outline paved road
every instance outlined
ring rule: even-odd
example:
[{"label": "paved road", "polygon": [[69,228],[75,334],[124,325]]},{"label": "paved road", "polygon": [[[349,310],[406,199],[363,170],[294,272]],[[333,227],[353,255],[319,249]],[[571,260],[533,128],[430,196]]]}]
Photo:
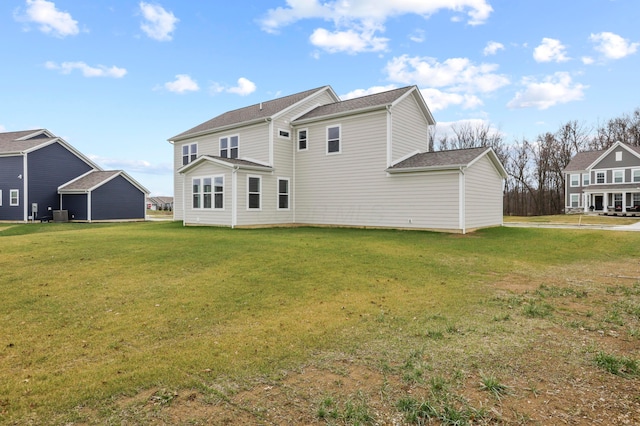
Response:
[{"label": "paved road", "polygon": [[623,231],[633,231],[640,232],[640,222],[636,222],[635,224],[618,226],[610,225],[588,225],[566,224],[533,223],[527,222],[505,222],[503,226],[510,227],[520,227],[543,228],[552,228],[575,229],[596,229],[600,230]]}]

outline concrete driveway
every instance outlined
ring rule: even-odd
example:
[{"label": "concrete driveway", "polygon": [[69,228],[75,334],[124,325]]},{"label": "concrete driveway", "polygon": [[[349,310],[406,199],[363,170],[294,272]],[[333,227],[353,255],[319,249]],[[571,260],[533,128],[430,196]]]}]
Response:
[{"label": "concrete driveway", "polygon": [[517,227],[540,228],[574,229],[594,229],[599,230],[622,231],[631,231],[640,232],[640,221],[634,224],[617,226],[613,225],[588,225],[566,224],[537,223],[525,222],[505,222],[502,226],[509,227]]}]

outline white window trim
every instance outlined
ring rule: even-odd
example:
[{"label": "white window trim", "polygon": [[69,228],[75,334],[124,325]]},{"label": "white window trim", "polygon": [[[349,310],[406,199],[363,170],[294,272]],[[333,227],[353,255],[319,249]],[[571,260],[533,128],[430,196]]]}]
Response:
[{"label": "white window trim", "polygon": [[[571,174],[570,177],[570,186],[573,187],[579,187],[580,185],[580,175],[578,174]],[[575,182],[574,180],[575,177]]]},{"label": "white window trim", "polygon": [[[580,194],[574,193],[575,194],[570,194],[570,205],[568,205],[572,208],[576,208],[580,207]],[[576,204],[574,207],[574,200],[575,199]]]},{"label": "white window trim", "polygon": [[[590,177],[590,173],[583,173],[582,176],[582,182],[583,186],[589,186],[591,183]],[[586,177],[587,179],[584,178]]]},{"label": "white window trim", "polygon": [[[224,179],[225,181],[224,174],[220,174],[216,175],[196,176],[191,177],[191,209],[194,210],[212,211],[214,210],[221,211],[225,211],[224,193],[225,195]],[[223,199],[223,207],[219,208],[215,207],[215,178],[222,178],[222,185],[223,189],[222,193]],[[204,179],[211,179],[211,207],[204,207]],[[193,181],[199,178],[200,182],[199,203],[200,207],[193,207]]]},{"label": "white window trim", "polygon": [[[341,124],[334,124],[336,125],[332,125],[326,126],[326,130],[325,134],[326,138],[326,147],[325,149],[326,155],[334,155],[341,154],[342,152],[343,140],[343,136],[341,128]],[[338,141],[338,151],[333,152],[329,152],[329,129],[332,128],[336,128],[337,126],[339,134]]]},{"label": "white window trim", "polygon": [[[261,211],[263,206],[262,187],[262,176],[258,175],[247,175],[246,186],[246,211]],[[249,182],[251,178],[255,178],[259,179],[259,187],[258,191],[259,197],[259,208],[251,208],[249,202],[250,194],[249,190],[250,184]]]},{"label": "white window trim", "polygon": [[[189,164],[197,158],[198,152],[198,142],[190,142],[192,143],[183,144],[181,147],[181,162],[182,166]],[[187,157],[187,161],[185,164],[184,159],[185,155],[184,152],[184,148],[187,147],[187,152],[188,150]],[[191,147],[195,146],[195,152],[192,152]],[[195,158],[190,158],[195,155]]]},{"label": "white window trim", "polygon": [[[220,211],[224,211],[226,203],[225,202],[225,178],[224,174],[218,174],[220,175],[215,175],[211,176],[212,180],[212,205],[211,209],[214,210]],[[215,207],[215,197],[216,193],[215,188],[215,179],[217,178],[221,178],[222,180],[222,207]]]},{"label": "white window trim", "polygon": [[[236,158],[240,158],[240,138],[239,134],[233,134],[231,135],[220,136],[219,138],[218,149],[218,155],[222,158],[227,158],[231,159],[232,157],[230,156],[231,150],[231,138],[236,137],[238,141],[237,146],[237,150],[238,154]],[[227,146],[226,150],[228,155],[224,157],[222,155],[221,139],[227,139]]]},{"label": "white window trim", "polygon": [[615,160],[616,162],[621,161],[622,161],[622,151],[616,151],[615,154]]},{"label": "white window trim", "polygon": [[[631,172],[631,179],[632,183],[640,183],[640,169],[632,169]],[[634,174],[636,174],[636,172],[638,176],[638,180],[635,180],[635,178]]]},{"label": "white window trim", "polygon": [[[191,210],[203,210],[203,179],[204,178],[195,176],[191,178]],[[195,179],[200,181],[199,186],[199,192],[197,193],[194,192],[194,183]],[[194,207],[193,203],[194,199],[194,195],[198,194],[198,203],[199,207]]]},{"label": "white window trim", "polygon": [[[612,183],[625,183],[625,173],[624,169],[614,169],[612,172]],[[621,175],[622,180],[620,182],[616,182],[616,173],[620,173]]]},{"label": "white window trim", "polygon": [[[298,129],[296,134],[297,136],[296,144],[297,146],[297,151],[307,151],[309,148],[309,132],[308,128],[304,128],[302,129]],[[300,148],[300,132],[302,132],[302,131],[306,132],[306,144],[305,148]]]},{"label": "white window trim", "polygon": [[[20,204],[20,193],[19,189],[10,189],[9,196],[10,206],[19,206]],[[14,204],[13,200],[15,197],[16,202]],[[16,194],[15,196],[14,198],[14,194]]]},{"label": "white window trim", "polygon": [[[291,189],[290,178],[284,177],[278,177],[277,179],[276,202],[277,210],[283,211],[287,211],[290,210],[291,204]],[[287,206],[289,207],[283,208],[280,207],[280,181],[287,181]]]},{"label": "white window trim", "polygon": [[0,188],[0,208],[2,205],[2,191]]},{"label": "white window trim", "polygon": [[[291,131],[286,129],[280,128],[277,129],[277,134],[278,138],[283,139],[290,140],[291,138]],[[286,136],[281,134],[282,132],[286,133]]]},{"label": "white window trim", "polygon": [[[595,183],[598,184],[606,184],[606,172],[602,171],[603,172],[596,172],[595,175]],[[603,182],[598,182],[598,175],[601,174],[603,175]]]}]

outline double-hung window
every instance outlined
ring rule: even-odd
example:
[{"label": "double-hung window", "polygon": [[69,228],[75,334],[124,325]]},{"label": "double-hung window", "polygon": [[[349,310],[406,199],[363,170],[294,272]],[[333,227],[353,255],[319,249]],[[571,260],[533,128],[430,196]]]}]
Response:
[{"label": "double-hung window", "polygon": [[640,193],[633,193],[632,198],[632,202],[633,206],[640,206]]},{"label": "double-hung window", "polygon": [[220,157],[234,159],[238,158],[239,150],[239,138],[238,134],[233,136],[228,136],[220,138]]},{"label": "double-hung window", "polygon": [[10,206],[19,206],[19,190],[17,189],[11,189],[10,192]]},{"label": "double-hung window", "polygon": [[308,130],[306,129],[301,129],[299,130],[298,131],[298,151],[307,150],[308,146]]},{"label": "double-hung window", "polygon": [[576,187],[580,186],[580,175],[578,174],[571,174],[570,179],[570,186],[572,187]]},{"label": "double-hung window", "polygon": [[340,124],[335,126],[327,126],[327,154],[335,154],[341,152],[341,128]]},{"label": "double-hung window", "polygon": [[605,172],[597,172],[596,175],[596,183],[600,184],[604,184],[605,182]]},{"label": "double-hung window", "polygon": [[640,182],[640,169],[634,169],[632,172],[632,180],[635,184],[636,183]]},{"label": "double-hung window", "polygon": [[624,170],[614,170],[613,173],[613,179],[614,183],[623,183],[624,181]]},{"label": "double-hung window", "polygon": [[201,208],[202,182],[203,181],[199,178],[194,178],[192,182],[192,189],[193,187],[192,196],[192,206],[194,209]]},{"label": "double-hung window", "polygon": [[209,177],[205,177],[207,178],[203,178],[202,195],[203,200],[202,205],[203,208],[211,208],[212,206],[212,179]]},{"label": "double-hung window", "polygon": [[182,164],[183,166],[188,164],[193,161],[197,158],[197,150],[198,146],[196,142],[191,144],[187,144],[182,146]]},{"label": "double-hung window", "polygon": [[579,198],[580,194],[571,194],[570,200],[571,202],[571,206],[572,208],[576,208],[579,207]]},{"label": "double-hung window", "polygon": [[289,178],[278,178],[278,209],[283,210],[289,210]]},{"label": "double-hung window", "polygon": [[261,210],[261,177],[257,176],[248,176],[247,183],[247,208],[253,210]]},{"label": "double-hung window", "polygon": [[224,209],[224,176],[217,176],[213,178],[213,184],[214,206],[215,209]]},{"label": "double-hung window", "polygon": [[589,186],[590,182],[590,173],[584,173],[582,176],[583,186]]}]

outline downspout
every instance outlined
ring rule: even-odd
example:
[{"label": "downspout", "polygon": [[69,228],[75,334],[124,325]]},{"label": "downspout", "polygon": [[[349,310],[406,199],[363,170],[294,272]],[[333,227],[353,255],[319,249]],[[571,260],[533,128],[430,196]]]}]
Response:
[{"label": "downspout", "polygon": [[274,161],[274,147],[273,126],[273,121],[269,118],[265,118],[265,122],[269,123],[269,131],[268,129],[269,135],[269,165],[273,167]]},{"label": "downspout", "polygon": [[28,222],[29,195],[28,192],[28,162],[27,158],[28,154],[24,153],[23,156],[23,178],[22,176],[23,182],[23,221]]},{"label": "downspout", "polygon": [[461,234],[466,234],[466,221],[465,214],[466,216],[465,201],[465,178],[464,167],[459,168],[460,173],[459,178],[459,227],[463,233]]},{"label": "downspout", "polygon": [[237,224],[237,171],[239,167],[235,166],[232,171],[232,210],[231,227],[233,230]]},{"label": "downspout", "polygon": [[292,221],[295,225],[296,221],[296,212],[295,203],[296,199],[295,195],[296,193],[295,189],[296,185],[296,163],[298,144],[298,136],[296,132],[292,132],[296,134],[295,135],[294,142],[292,146],[292,157],[293,155],[292,163],[293,167],[291,180],[293,181],[290,188],[291,194],[291,199],[292,217]]},{"label": "downspout", "polygon": [[91,222],[92,220],[92,212],[91,205],[92,203],[91,198],[91,194],[93,194],[89,191],[88,193],[87,191],[87,218],[88,222]]},{"label": "downspout", "polygon": [[387,136],[386,134],[387,140],[387,168],[391,167],[393,159],[392,136],[392,119],[391,106],[387,104],[386,110],[387,108]]},{"label": "downspout", "polygon": [[183,224],[183,226],[186,226],[186,210],[185,193],[186,189],[185,186],[186,178],[184,174],[182,177],[182,198],[181,202],[182,206]]}]

